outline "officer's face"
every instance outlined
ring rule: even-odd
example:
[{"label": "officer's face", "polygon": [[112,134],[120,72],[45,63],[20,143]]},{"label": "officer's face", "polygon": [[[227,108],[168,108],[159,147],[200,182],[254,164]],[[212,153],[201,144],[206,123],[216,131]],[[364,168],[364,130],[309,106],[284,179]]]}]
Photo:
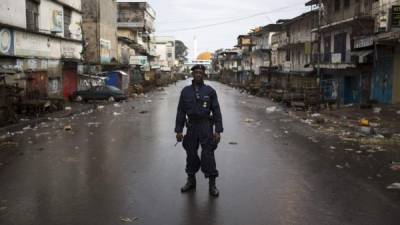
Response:
[{"label": "officer's face", "polygon": [[203,80],[204,72],[203,70],[199,69],[195,69],[192,73],[193,77],[195,82],[201,82]]}]

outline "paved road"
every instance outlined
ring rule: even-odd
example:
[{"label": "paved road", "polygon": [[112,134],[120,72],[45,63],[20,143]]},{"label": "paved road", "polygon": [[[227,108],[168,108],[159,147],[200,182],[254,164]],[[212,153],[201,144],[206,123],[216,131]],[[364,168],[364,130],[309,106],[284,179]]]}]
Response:
[{"label": "paved road", "polygon": [[[296,225],[357,225],[400,224],[400,205],[378,188],[344,170],[335,167],[322,143],[308,138],[310,131],[299,125],[282,112],[266,113],[265,107],[272,104],[268,100],[250,97],[221,84],[208,82],[218,91],[224,119],[225,131],[220,146],[216,153],[217,165],[221,175],[217,182],[221,195],[217,200],[208,196],[207,181],[198,173],[198,190],[191,194],[181,194],[179,189],[185,180],[184,167],[185,155],[181,146],[174,147],[174,120],[179,90],[190,81],[182,81],[177,85],[153,93],[147,98],[141,98],[122,104],[119,108],[109,104],[101,110],[40,125],[37,130],[28,130],[11,138],[2,150],[8,152],[0,163],[0,224],[11,225],[95,225],[125,224],[119,218],[130,218],[134,220],[131,224],[165,225],[212,224],[241,225],[245,224],[258,225]],[[71,124],[72,131],[64,131],[63,126]],[[237,141],[237,146],[228,143]]]}]

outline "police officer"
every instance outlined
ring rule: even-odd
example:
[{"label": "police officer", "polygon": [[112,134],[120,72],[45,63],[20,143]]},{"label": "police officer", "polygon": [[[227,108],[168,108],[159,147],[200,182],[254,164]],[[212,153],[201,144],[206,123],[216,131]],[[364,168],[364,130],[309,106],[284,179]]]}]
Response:
[{"label": "police officer", "polygon": [[[223,131],[222,117],[216,92],[212,87],[205,85],[203,80],[206,68],[202,65],[196,65],[191,68],[193,77],[192,85],[186,86],[182,91],[180,97],[177,111],[175,131],[177,141],[182,143],[187,155],[186,162],[186,172],[188,175],[187,183],[181,188],[181,192],[187,192],[196,188],[196,179],[195,175],[200,169],[209,180],[209,194],[216,197],[220,194],[216,186],[215,180],[218,175],[214,154],[221,137],[220,135]],[[187,131],[184,137],[182,133],[186,123]],[[198,152],[199,145],[202,149],[200,158]]]}]

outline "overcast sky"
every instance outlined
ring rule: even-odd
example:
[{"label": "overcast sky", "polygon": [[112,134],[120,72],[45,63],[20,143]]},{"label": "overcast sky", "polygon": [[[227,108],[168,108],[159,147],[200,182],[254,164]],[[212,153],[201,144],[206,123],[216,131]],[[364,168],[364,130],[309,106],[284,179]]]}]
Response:
[{"label": "overcast sky", "polygon": [[[252,28],[268,24],[274,22],[279,19],[292,18],[310,9],[304,6],[305,0],[208,0],[201,1],[195,0],[149,0],[150,5],[153,7],[157,14],[156,23],[156,35],[169,35],[183,41],[190,48],[190,58],[193,53],[193,40],[196,35],[198,39],[198,53],[206,51],[214,51],[220,48],[232,48],[236,43],[236,37],[240,34],[245,34]],[[239,19],[246,17],[252,17],[226,24],[199,29],[182,31],[182,29],[190,28],[229,21]],[[260,14],[257,16],[253,15]]]}]

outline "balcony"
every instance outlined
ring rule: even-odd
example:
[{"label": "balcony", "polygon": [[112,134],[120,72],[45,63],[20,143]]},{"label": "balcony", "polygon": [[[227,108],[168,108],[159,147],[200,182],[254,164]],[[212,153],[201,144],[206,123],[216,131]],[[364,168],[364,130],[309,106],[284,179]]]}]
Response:
[{"label": "balcony", "polygon": [[[339,65],[354,65],[358,62],[357,61],[354,56],[353,58],[350,50],[342,53],[321,53],[320,56],[320,64],[322,68],[331,68],[336,67]],[[311,63],[315,65],[318,64],[318,54],[313,54],[311,59]]]}]

